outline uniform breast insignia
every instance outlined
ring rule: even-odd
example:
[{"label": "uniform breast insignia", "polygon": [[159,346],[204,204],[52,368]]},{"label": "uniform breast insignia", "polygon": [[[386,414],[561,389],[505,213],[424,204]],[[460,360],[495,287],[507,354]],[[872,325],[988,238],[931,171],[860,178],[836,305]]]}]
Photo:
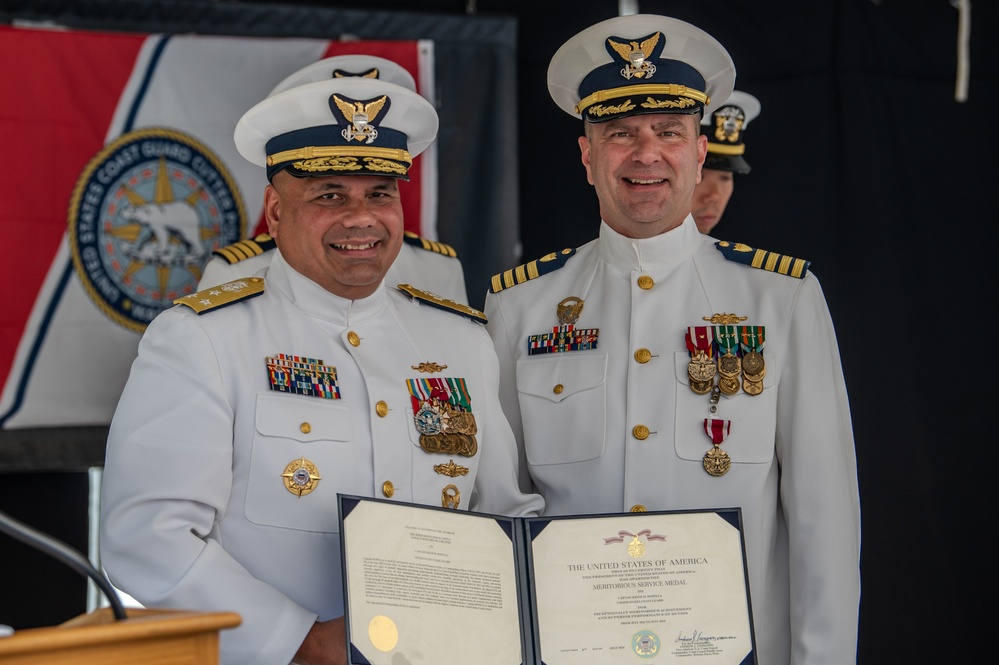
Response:
[{"label": "uniform breast insignia", "polygon": [[458,314],[477,322],[482,323],[487,323],[488,319],[484,313],[461,303],[445,298],[436,294],[418,289],[408,284],[398,284],[397,288],[408,295],[413,299],[430,305],[436,308]]},{"label": "uniform breast insignia", "polygon": [[337,381],[336,368],[328,366],[321,360],[285,354],[280,354],[272,357],[266,357],[266,362],[271,390],[326,399],[341,399],[341,392]]},{"label": "uniform breast insignia", "polygon": [[436,464],[433,468],[436,473],[453,478],[459,476],[459,475],[464,476],[470,473],[468,467],[455,464],[453,460],[449,460],[448,464]]},{"label": "uniform breast insignia", "polygon": [[596,349],[598,344],[599,328],[593,328],[579,329],[575,328],[584,306],[584,301],[577,297],[569,297],[562,300],[555,309],[559,325],[553,327],[551,333],[531,334],[528,339],[528,355],[536,355],[581,350]]},{"label": "uniform breast insignia", "polygon": [[239,262],[262,254],[276,247],[276,242],[269,234],[261,233],[256,236],[252,239],[245,239],[213,251],[212,254],[220,257],[230,264],[234,264]]},{"label": "uniform breast insignia", "polygon": [[471,457],[477,453],[477,442],[475,436],[477,428],[465,380],[461,378],[429,378],[425,379],[410,379],[406,381],[414,414],[414,423],[419,434],[421,448],[428,453],[438,453]]},{"label": "uniform breast insignia", "polygon": [[493,276],[491,281],[490,288],[490,293],[498,293],[503,290],[536,278],[556,270],[564,266],[567,260],[577,252],[574,248],[567,248],[555,253],[550,253],[541,258]]},{"label": "uniform breast insignia", "polygon": [[321,479],[317,467],[310,461],[303,457],[289,463],[281,475],[287,490],[299,497],[309,494],[315,489]]},{"label": "uniform breast insignia", "polygon": [[457,254],[454,248],[447,244],[426,239],[412,232],[406,231],[404,234],[404,241],[409,244],[418,248],[437,253],[452,258],[457,258]]},{"label": "uniform breast insignia", "polygon": [[727,241],[720,241],[715,243],[716,248],[720,251],[726,259],[764,270],[794,277],[800,279],[804,277],[810,265],[810,261],[760,249],[756,249],[740,243],[731,243]]},{"label": "uniform breast insignia", "polygon": [[184,305],[192,309],[199,315],[238,302],[263,294],[265,286],[263,278],[253,277],[232,281],[179,298],[173,301],[175,305]]},{"label": "uniform breast insignia", "polygon": [[731,431],[731,421],[713,418],[704,418],[704,431],[712,442],[713,446],[705,455],[702,461],[703,467],[708,474],[715,477],[723,476],[730,470],[731,460],[727,453],[720,447]]},{"label": "uniform breast insignia", "polygon": [[443,365],[433,362],[422,362],[417,365],[411,366],[411,369],[426,373],[434,373],[442,371],[448,367],[447,365]]},{"label": "uniform breast insignia", "polygon": [[729,313],[716,313],[709,317],[702,317],[702,320],[716,325],[720,324],[731,325],[740,323],[748,319],[748,317]]},{"label": "uniform breast insignia", "polygon": [[449,484],[442,489],[442,507],[454,510],[457,510],[460,504],[461,493],[455,484]]}]

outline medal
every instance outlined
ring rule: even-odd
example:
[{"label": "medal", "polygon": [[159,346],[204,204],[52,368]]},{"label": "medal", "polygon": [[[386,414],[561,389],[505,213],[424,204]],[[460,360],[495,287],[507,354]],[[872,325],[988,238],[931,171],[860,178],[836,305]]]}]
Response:
[{"label": "medal", "polygon": [[471,411],[470,399],[464,379],[458,378],[407,379],[407,385],[413,406],[414,424],[419,434],[420,447],[426,452],[472,457],[477,453],[477,426],[474,415]]},{"label": "medal", "polygon": [[694,327],[688,327],[685,338],[687,348],[691,357],[688,367],[688,374],[690,381],[690,387],[696,394],[705,394],[710,392],[716,371],[716,365],[713,359],[714,341],[713,328],[705,326],[698,326]]},{"label": "medal", "polygon": [[710,476],[719,477],[724,475],[730,470],[731,460],[726,452],[719,446],[729,435],[731,428],[731,421],[711,418],[705,418],[703,425],[705,433],[711,439],[713,446],[705,455],[702,461],[705,470]]},{"label": "medal", "polygon": [[718,351],[719,388],[722,393],[730,396],[736,394],[740,389],[739,376],[742,370],[740,359],[737,354],[739,349],[739,337],[736,325],[717,325],[714,330]]},{"label": "medal", "polygon": [[750,395],[757,395],[763,392],[763,379],[766,373],[764,357],[762,353],[765,346],[765,326],[740,326],[739,334],[741,338],[743,386],[743,390]]}]

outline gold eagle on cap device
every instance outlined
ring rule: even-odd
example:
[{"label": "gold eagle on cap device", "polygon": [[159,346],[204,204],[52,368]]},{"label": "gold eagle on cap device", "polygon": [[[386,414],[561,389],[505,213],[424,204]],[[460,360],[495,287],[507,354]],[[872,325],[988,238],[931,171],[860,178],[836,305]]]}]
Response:
[{"label": "gold eagle on cap device", "polygon": [[342,113],[353,123],[353,127],[345,128],[342,133],[346,140],[356,140],[371,143],[377,138],[377,130],[368,124],[376,118],[386,104],[388,98],[384,94],[382,97],[366,103],[361,101],[348,102],[335,94],[332,97],[335,103]]},{"label": "gold eagle on cap device", "polygon": [[650,76],[655,73],[656,68],[653,64],[645,62],[651,55],[662,35],[657,32],[640,43],[631,40],[629,44],[614,41],[611,37],[607,39],[607,43],[627,62],[634,67],[628,67],[622,72],[626,78],[636,77],[641,78],[646,75]]}]

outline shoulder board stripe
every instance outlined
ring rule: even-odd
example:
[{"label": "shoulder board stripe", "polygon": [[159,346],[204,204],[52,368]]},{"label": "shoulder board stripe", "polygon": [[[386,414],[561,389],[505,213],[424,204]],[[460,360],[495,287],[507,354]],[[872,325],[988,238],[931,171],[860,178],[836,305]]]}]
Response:
[{"label": "shoulder board stripe", "polygon": [[205,312],[221,308],[228,305],[257,296],[263,293],[265,289],[264,279],[257,277],[253,277],[232,281],[197,292],[174,300],[174,304],[188,306],[199,315]]},{"label": "shoulder board stripe", "polygon": [[726,259],[768,271],[790,276],[800,279],[804,277],[811,263],[810,261],[760,249],[756,249],[740,243],[731,243],[727,241],[720,241],[715,243],[716,248],[720,251]]},{"label": "shoulder board stripe", "polygon": [[490,292],[497,293],[503,290],[536,278],[540,276],[561,268],[576,251],[574,248],[566,248],[557,253],[551,253],[541,258],[505,271],[492,277],[490,288]]},{"label": "shoulder board stripe", "polygon": [[457,254],[453,247],[445,243],[430,240],[423,238],[412,232],[406,231],[404,234],[404,239],[408,244],[453,258],[457,258]]},{"label": "shoulder board stripe", "polygon": [[276,246],[276,242],[272,237],[267,234],[260,234],[252,239],[245,239],[213,251],[213,254],[222,258],[231,264],[256,256],[260,255]]},{"label": "shoulder board stripe", "polygon": [[397,288],[408,295],[413,299],[426,303],[436,308],[455,313],[480,323],[487,323],[488,319],[484,313],[468,306],[432,293],[415,288],[408,284],[398,284]]}]

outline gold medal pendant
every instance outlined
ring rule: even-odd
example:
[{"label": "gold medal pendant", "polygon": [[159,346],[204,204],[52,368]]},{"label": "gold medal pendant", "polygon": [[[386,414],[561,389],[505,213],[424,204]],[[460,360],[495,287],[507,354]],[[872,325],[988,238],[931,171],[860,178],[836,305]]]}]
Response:
[{"label": "gold medal pendant", "polygon": [[739,390],[739,375],[741,371],[741,364],[738,356],[729,352],[718,358],[718,369],[720,376],[719,383],[719,387],[722,393],[729,396],[736,394]]},{"label": "gold medal pendant", "polygon": [[743,382],[743,390],[748,394],[753,396],[761,394],[763,390],[763,385],[762,381],[751,381],[746,378]]},{"label": "gold medal pendant", "polygon": [[710,391],[716,371],[716,365],[707,354],[705,351],[698,351],[692,358],[688,365],[688,373],[691,389],[698,394],[704,394]]},{"label": "gold medal pendant", "polygon": [[763,356],[754,349],[745,354],[742,360],[742,371],[745,376],[760,376],[761,379],[765,372],[765,362]]},{"label": "gold medal pendant", "polygon": [[731,460],[727,453],[719,447],[716,443],[705,455],[702,461],[705,471],[710,475],[716,477],[720,477],[724,475],[729,471],[731,464]]},{"label": "gold medal pendant", "polygon": [[703,467],[708,474],[714,477],[721,477],[729,471],[731,464],[731,459],[725,451],[720,448],[720,444],[726,441],[731,431],[731,421],[706,417],[703,424],[705,433],[711,441],[713,445],[704,456],[702,461]]},{"label": "gold medal pendant", "polygon": [[712,391],[713,386],[713,382],[709,381],[701,382],[691,381],[690,386],[691,390],[697,394],[701,395],[706,394]]}]

